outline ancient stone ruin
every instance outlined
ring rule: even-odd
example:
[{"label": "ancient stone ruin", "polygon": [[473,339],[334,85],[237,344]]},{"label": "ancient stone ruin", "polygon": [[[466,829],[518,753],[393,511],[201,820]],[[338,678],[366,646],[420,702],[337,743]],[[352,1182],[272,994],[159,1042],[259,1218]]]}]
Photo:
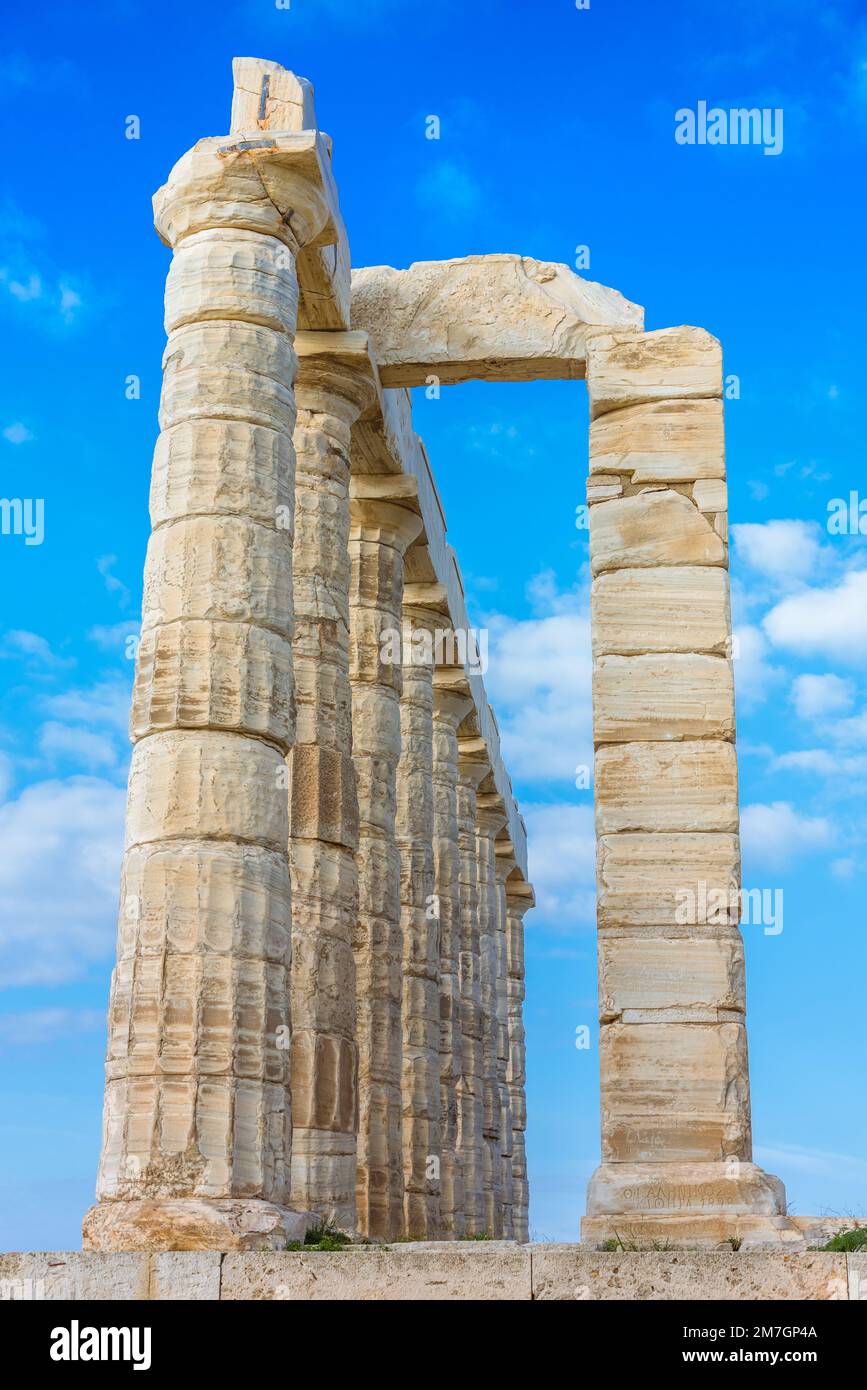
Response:
[{"label": "ancient stone ruin", "polygon": [[174,253],[166,290],[167,344],[131,728],[133,739],[97,1205],[84,1218],[88,1250],[280,1249],[317,1219],[370,1239],[528,1238],[522,919],[532,904],[524,825],[515,805],[428,456],[413,428],[407,388],[430,380],[586,378],[591,405],[590,480],[603,1161],[591,1180],[583,1237],[594,1244],[620,1228],[691,1244],[778,1242],[791,1233],[781,1184],[752,1164],[743,956],[738,924],[739,851],[720,344],[697,327],[644,332],[641,308],[562,267],[508,254],[351,271],[327,136],[317,129],[310,84],[271,62],[237,59],[230,134],[202,139],[177,163],[154,200],[157,231]]}]

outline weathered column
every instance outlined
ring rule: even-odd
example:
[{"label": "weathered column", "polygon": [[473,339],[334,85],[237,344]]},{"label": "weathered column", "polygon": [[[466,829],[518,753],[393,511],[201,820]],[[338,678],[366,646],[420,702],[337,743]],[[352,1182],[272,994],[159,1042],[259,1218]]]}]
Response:
[{"label": "weathered column", "polygon": [[358,843],[358,802],[352,754],[351,693],[349,671],[349,494],[351,426],[376,389],[363,334],[307,332],[298,335],[299,370],[296,382],[296,515],[293,572],[295,611],[294,657],[297,712],[296,742],[290,760],[290,856],[293,902],[291,997],[293,1032],[291,1077],[293,1110],[292,1201],[347,1231],[354,1231],[358,1120],[355,963],[352,944],[358,906],[358,885],[355,855]]},{"label": "weathered column", "polygon": [[495,842],[507,819],[502,800],[497,792],[492,789],[480,791],[477,797],[477,831],[480,943],[480,975],[484,1078],[483,1103],[483,1198],[485,1230],[494,1238],[502,1238],[501,1110],[498,1071],[497,964],[498,936],[501,930],[500,905]]},{"label": "weathered column", "polygon": [[503,832],[495,844],[497,873],[498,917],[496,939],[496,975],[495,979],[497,1056],[496,1065],[498,1104],[500,1119],[500,1182],[503,1238],[513,1239],[513,1120],[509,1082],[509,1061],[508,943],[509,927],[507,897],[507,878],[517,866],[509,836]]},{"label": "weathered column", "polygon": [[589,341],[587,378],[591,404],[590,471],[592,598],[601,1036],[602,1165],[590,1181],[583,1235],[588,1241],[632,1230],[643,1237],[716,1244],[735,1234],[754,1240],[785,1225],[783,1185],[752,1164],[742,941],[738,930],[740,857],[727,546],[721,357],[718,343],[701,329],[678,328],[652,333],[599,333]]},{"label": "weathered column", "polygon": [[421,518],[413,511],[373,496],[356,496],[356,486],[373,488],[374,479],[353,479],[351,507],[350,670],[352,689],[353,759],[356,768],[359,809],[359,905],[353,943],[356,964],[359,1059],[359,1127],[356,1195],[359,1230],[369,1237],[392,1239],[402,1233],[404,1188],[402,1138],[402,966],[400,859],[396,838],[396,774],[401,744],[400,717],[401,668],[400,645],[404,552],[421,528]]},{"label": "weathered column", "polygon": [[526,1243],[529,1238],[529,1189],[526,1160],[525,1135],[527,1120],[525,1088],[526,1084],[525,1039],[523,1020],[523,1003],[525,995],[524,964],[524,913],[535,904],[532,887],[518,874],[512,873],[506,881],[506,895],[508,918],[508,944],[507,948],[509,1049],[508,1080],[512,1126],[512,1184],[513,1202],[512,1223],[514,1239]]},{"label": "weathered column", "polygon": [[461,913],[460,886],[460,856],[457,805],[458,762],[457,728],[472,706],[471,697],[463,692],[464,676],[453,668],[440,667],[434,675],[433,758],[435,889],[440,915],[440,1093],[442,1134],[441,1197],[442,1222],[446,1236],[460,1239],[466,1232],[463,1171],[458,1145],[458,1085],[462,1068],[462,1016],[460,982]]},{"label": "weathered column", "polygon": [[404,593],[402,654],[401,753],[397,776],[397,838],[401,863],[401,927],[403,942],[403,1134],[405,1197],[405,1235],[422,1240],[436,1239],[442,1232],[440,1209],[442,1149],[440,1103],[440,914],[435,892],[434,855],[433,724],[433,679],[436,633],[447,621],[440,611],[445,604],[445,590],[439,585],[407,584]]},{"label": "weathered column", "polygon": [[320,140],[277,137],[252,150],[239,140],[203,140],[181,159],[154,200],[158,232],[176,250],[167,283],[165,372],[151,496],[152,520],[131,725],[135,745],[130,772],[116,967],[112,984],[99,1204],[84,1219],[86,1249],[280,1248],[299,1225],[288,1210],[290,1157],[289,1030],[290,892],[285,758],[294,737],[292,650],[293,379],[297,289],[294,258],[300,245],[329,232]]},{"label": "weathered column", "polygon": [[476,836],[476,791],[488,773],[487,764],[477,761],[471,751],[480,740],[470,737],[459,737],[459,774],[457,788],[457,808],[460,860],[460,973],[461,1013],[461,1073],[458,1089],[458,1149],[463,1175],[466,1234],[470,1236],[484,1233],[487,1228],[483,1198],[484,1178],[483,1106],[484,1102],[484,1050],[481,1002],[481,958],[479,918],[478,851]]}]

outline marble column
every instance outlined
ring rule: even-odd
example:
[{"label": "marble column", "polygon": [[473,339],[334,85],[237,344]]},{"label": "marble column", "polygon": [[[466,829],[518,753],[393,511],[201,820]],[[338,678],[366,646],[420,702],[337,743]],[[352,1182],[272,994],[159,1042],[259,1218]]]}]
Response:
[{"label": "marble column", "polygon": [[319,155],[284,137],[254,151],[229,138],[200,141],[175,167],[154,201],[158,232],[175,251],[166,290],[167,348],[151,494],[152,518],[131,724],[133,741],[115,971],[112,979],[103,1139],[96,1206],[84,1218],[84,1245],[90,1249],[281,1248],[298,1227],[289,1208],[291,1131],[289,1076],[290,891],[285,757],[293,743],[292,574],[293,451],[297,250],[304,242],[325,234],[330,215]]},{"label": "marble column", "polygon": [[591,407],[589,504],[592,589],[593,686],[598,884],[602,1162],[590,1181],[583,1239],[596,1240],[626,1230],[639,1238],[716,1245],[735,1235],[751,1242],[785,1226],[783,1186],[752,1163],[743,950],[739,929],[740,849],[729,597],[721,355],[718,342],[699,328],[675,328],[652,333],[600,332],[589,340],[587,378]]},{"label": "marble column", "polygon": [[[441,612],[424,604],[440,586],[407,584],[404,593],[402,654],[403,662],[403,687],[401,699],[401,752],[397,776],[397,838],[401,863],[401,926],[403,942],[403,1137],[405,1192],[405,1233],[415,1240],[437,1239],[442,1232],[440,1207],[442,1149],[440,1103],[440,910],[435,890],[434,853],[433,724],[433,678],[436,632],[448,622]],[[440,590],[441,607],[445,608],[445,589]]]},{"label": "marble column", "polygon": [[497,962],[498,937],[500,932],[500,892],[498,883],[495,841],[507,820],[501,797],[494,789],[487,790],[488,783],[483,783],[477,797],[477,832],[480,948],[480,981],[484,1076],[483,1103],[483,1200],[485,1229],[495,1240],[502,1237],[501,1112],[498,1073]]},{"label": "marble column", "polygon": [[496,975],[495,980],[497,1053],[496,1066],[498,1101],[500,1121],[500,1180],[503,1238],[513,1239],[513,1118],[509,1080],[509,1060],[508,941],[509,929],[507,895],[507,878],[517,866],[509,836],[503,831],[495,844],[497,876],[498,918],[496,941]]},{"label": "marble column", "polygon": [[476,835],[477,789],[488,773],[487,765],[476,760],[463,750],[477,741],[473,738],[459,737],[459,774],[457,788],[457,808],[460,860],[460,968],[461,1018],[461,1074],[458,1086],[458,1151],[462,1165],[467,1236],[482,1234],[487,1228],[483,1198],[484,1178],[483,1107],[484,1103],[484,1046],[482,1030],[478,863],[478,849]]},{"label": "marble column", "polygon": [[351,504],[350,672],[352,691],[353,758],[357,776],[359,815],[358,871],[359,904],[353,940],[357,986],[359,1065],[359,1124],[356,1192],[358,1227],[365,1236],[390,1240],[403,1233],[404,1187],[402,1131],[402,1051],[403,942],[401,932],[400,857],[396,837],[396,773],[400,754],[401,630],[405,550],[422,528],[416,512],[391,502],[352,495]]},{"label": "marble column", "polygon": [[295,613],[294,656],[297,712],[296,742],[290,758],[290,857],[293,903],[291,1002],[293,1026],[291,1081],[293,1111],[292,1202],[347,1231],[354,1231],[358,1120],[355,962],[352,945],[358,907],[358,803],[352,745],[349,631],[350,434],[355,418],[375,393],[373,370],[365,351],[348,352],[347,340],[364,336],[309,331],[298,335],[295,524],[293,571]]},{"label": "marble column", "polygon": [[466,1232],[463,1170],[459,1148],[458,1089],[462,1068],[462,1006],[460,985],[461,911],[460,886],[460,852],[457,807],[458,762],[457,728],[473,706],[470,695],[463,692],[463,675],[452,668],[439,668],[434,675],[433,760],[435,889],[440,915],[440,1091],[442,1137],[441,1206],[444,1233],[450,1238],[461,1238]]},{"label": "marble column", "polygon": [[508,919],[508,936],[507,940],[509,1059],[507,1075],[512,1125],[512,1234],[517,1241],[527,1242],[529,1238],[529,1188],[526,1159],[525,1136],[527,1125],[526,1096],[526,1058],[523,1004],[525,992],[524,945],[524,915],[534,904],[533,888],[519,875],[513,872],[506,881],[506,896]]}]

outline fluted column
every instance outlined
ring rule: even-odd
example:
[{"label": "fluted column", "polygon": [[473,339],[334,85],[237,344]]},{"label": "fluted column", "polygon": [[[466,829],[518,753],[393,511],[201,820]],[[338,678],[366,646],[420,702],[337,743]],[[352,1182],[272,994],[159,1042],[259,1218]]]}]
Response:
[{"label": "fluted column", "polygon": [[361,351],[354,362],[340,347],[350,335],[307,332],[299,335],[299,368],[296,384],[296,520],[293,568],[295,611],[294,655],[297,711],[296,742],[290,760],[290,858],[293,900],[291,992],[293,1035],[291,1079],[293,1111],[292,1202],[349,1231],[354,1230],[358,1119],[355,963],[352,944],[358,906],[358,801],[353,761],[349,645],[350,434],[353,422],[374,391],[372,368]]},{"label": "fluted column", "polygon": [[500,931],[500,896],[497,873],[495,839],[507,822],[501,798],[495,791],[480,791],[477,797],[477,829],[480,949],[480,975],[484,1078],[483,1101],[483,1196],[485,1229],[494,1239],[502,1236],[501,1116],[498,1071],[497,964],[498,935]]},{"label": "fluted column", "polygon": [[99,1204],[84,1219],[84,1243],[88,1249],[280,1248],[293,1226],[288,1208],[291,1139],[288,982],[291,925],[285,756],[293,743],[292,602],[293,429],[297,288],[294,260],[300,244],[322,233],[330,217],[315,149],[279,137],[254,153],[235,140],[204,140],[180,160],[154,200],[158,232],[176,250],[167,282],[165,372],[151,493],[152,532],[146,562],[142,624],[131,724],[135,746],[130,770],[116,965],[112,982]]},{"label": "fluted column", "polygon": [[496,972],[495,983],[497,1055],[496,1066],[498,1101],[500,1121],[500,1181],[503,1237],[510,1240],[513,1236],[513,1117],[508,1075],[509,1071],[508,936],[507,878],[516,867],[511,843],[506,835],[501,835],[496,844],[498,915],[496,939]]},{"label": "fluted column", "polygon": [[526,1158],[525,1135],[527,1124],[526,1099],[526,1061],[523,1004],[525,993],[524,950],[524,915],[534,902],[533,889],[519,876],[511,874],[506,882],[506,897],[508,920],[507,946],[509,1059],[507,1072],[512,1128],[512,1234],[517,1241],[526,1242],[529,1238],[529,1189]]},{"label": "fluted column", "polygon": [[460,984],[461,910],[460,889],[460,854],[457,807],[458,757],[457,728],[472,706],[472,699],[460,689],[460,679],[453,670],[444,668],[434,674],[434,755],[433,759],[435,887],[440,917],[440,1093],[442,1136],[442,1222],[447,1237],[460,1238],[466,1233],[463,1171],[459,1150],[458,1089],[462,1068],[462,1014]]},{"label": "fluted column", "polygon": [[433,677],[435,632],[447,620],[436,611],[417,602],[428,597],[431,586],[412,584],[405,587],[403,614],[401,724],[401,752],[397,776],[397,838],[401,862],[401,927],[403,942],[403,1136],[405,1195],[405,1233],[415,1239],[436,1239],[441,1233],[440,1199],[442,1150],[440,1104],[440,914],[435,892],[434,859],[433,724]]},{"label": "fluted column", "polygon": [[401,667],[399,643],[403,587],[403,555],[422,527],[418,514],[390,502],[354,497],[351,502],[350,672],[352,688],[353,755],[357,777],[359,812],[359,904],[353,941],[357,986],[359,1063],[359,1124],[356,1192],[358,1228],[367,1236],[393,1240],[403,1229],[402,1072],[402,963],[400,857],[396,840],[396,774],[401,745],[400,716]]},{"label": "fluted column", "polygon": [[467,1236],[483,1233],[487,1228],[483,1197],[484,1173],[483,1107],[484,1099],[484,1046],[482,1033],[478,866],[478,850],[476,836],[476,791],[488,772],[487,766],[463,754],[466,739],[459,739],[460,752],[457,803],[460,861],[460,934],[461,1052],[461,1074],[458,1086],[458,1151],[462,1166]]}]

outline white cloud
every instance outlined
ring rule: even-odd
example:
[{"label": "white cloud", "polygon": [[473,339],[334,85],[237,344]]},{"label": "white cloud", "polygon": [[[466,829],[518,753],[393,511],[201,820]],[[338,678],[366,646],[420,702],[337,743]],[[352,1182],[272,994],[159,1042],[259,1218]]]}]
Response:
[{"label": "white cloud", "polygon": [[55,653],[47,640],[40,635],[27,630],[9,630],[4,635],[0,652],[0,658],[23,657],[33,666],[43,666],[49,668],[64,669],[75,665],[75,659],[62,657]]},{"label": "white cloud", "polygon": [[14,445],[19,445],[31,441],[34,437],[31,431],[20,421],[15,421],[3,430],[3,437],[10,443]]},{"label": "white cloud", "polygon": [[733,652],[734,656],[733,667],[736,692],[739,705],[745,709],[751,709],[765,701],[773,687],[785,674],[779,667],[775,667],[768,659],[769,645],[761,629],[751,624],[740,624],[734,630]]},{"label": "white cloud", "polygon": [[765,523],[741,523],[731,527],[738,555],[757,573],[778,582],[806,579],[815,573],[823,558],[822,531],[818,523],[795,520],[772,520]]},{"label": "white cloud", "polygon": [[117,562],[117,555],[108,554],[97,558],[97,567],[104,580],[106,589],[110,592],[118,594],[120,604],[123,608],[130,599],[130,592],[128,588],[112,571]]},{"label": "white cloud", "polygon": [[867,666],[867,569],[849,572],[839,585],[828,588],[810,588],[782,600],[766,616],[763,622],[764,629],[774,645],[802,655],[822,656],[849,666]]},{"label": "white cloud", "polygon": [[506,762],[513,776],[533,781],[574,781],[577,764],[592,765],[591,680],[592,667],[589,619],[580,613],[558,612],[549,616],[517,621],[500,617],[489,619],[491,641],[486,686],[497,712]]},{"label": "white cloud", "polygon": [[448,220],[474,213],[480,205],[482,200],[481,189],[473,177],[450,160],[442,160],[435,164],[420,177],[416,184],[416,197],[420,204]]},{"label": "white cloud", "polygon": [[41,298],[42,294],[42,285],[41,278],[35,274],[30,274],[26,284],[19,280],[9,280],[8,285],[9,293],[20,302],[27,302]]},{"label": "white cloud", "polygon": [[781,801],[768,804],[751,804],[742,809],[741,832],[745,858],[749,858],[751,867],[784,870],[796,859],[810,853],[818,852],[837,842],[830,822],[823,817],[810,817],[799,814],[790,803]]},{"label": "white cloud", "polygon": [[105,650],[115,651],[119,648],[124,647],[129,637],[138,637],[140,630],[140,623],[133,620],[129,620],[110,625],[96,625],[88,633],[88,639],[92,641]]},{"label": "white cloud", "polygon": [[73,321],[76,309],[80,308],[82,303],[81,296],[68,285],[61,283],[59,287],[59,306],[61,315],[65,322],[69,323]]},{"label": "white cloud", "polygon": [[854,876],[857,866],[857,862],[854,857],[850,856],[833,860],[831,866],[831,871],[834,877],[844,881],[850,879]]},{"label": "white cloud", "polygon": [[60,758],[71,760],[88,769],[111,768],[115,766],[117,759],[115,748],[110,738],[86,729],[51,721],[41,726],[39,746],[41,753],[50,760]]},{"label": "white cloud", "polygon": [[46,712],[63,721],[70,721],[112,728],[127,734],[131,693],[130,684],[119,679],[113,679],[99,682],[88,688],[72,689],[57,695],[47,696],[41,702]]},{"label": "white cloud", "polygon": [[0,1014],[0,1046],[17,1046],[30,1047],[44,1043],[59,1044],[72,1037],[95,1032],[105,1027],[105,1013],[99,1010],[75,1010],[67,1008],[46,1008],[5,1014]]},{"label": "white cloud", "polygon": [[539,924],[560,932],[568,933],[595,920],[595,843],[594,814],[591,806],[578,806],[565,803],[527,804],[521,807],[528,828],[529,877],[535,889]]},{"label": "white cloud", "polygon": [[47,780],[27,787],[19,797],[0,806],[0,986],[60,983],[84,976],[91,962],[110,960],[113,947],[123,831],[125,791],[100,777],[73,777],[63,780]]},{"label": "white cloud", "polygon": [[854,688],[852,682],[832,674],[817,675],[813,674],[803,674],[795,679],[791,693],[791,698],[799,718],[813,720],[825,715],[849,710],[854,702]]}]

